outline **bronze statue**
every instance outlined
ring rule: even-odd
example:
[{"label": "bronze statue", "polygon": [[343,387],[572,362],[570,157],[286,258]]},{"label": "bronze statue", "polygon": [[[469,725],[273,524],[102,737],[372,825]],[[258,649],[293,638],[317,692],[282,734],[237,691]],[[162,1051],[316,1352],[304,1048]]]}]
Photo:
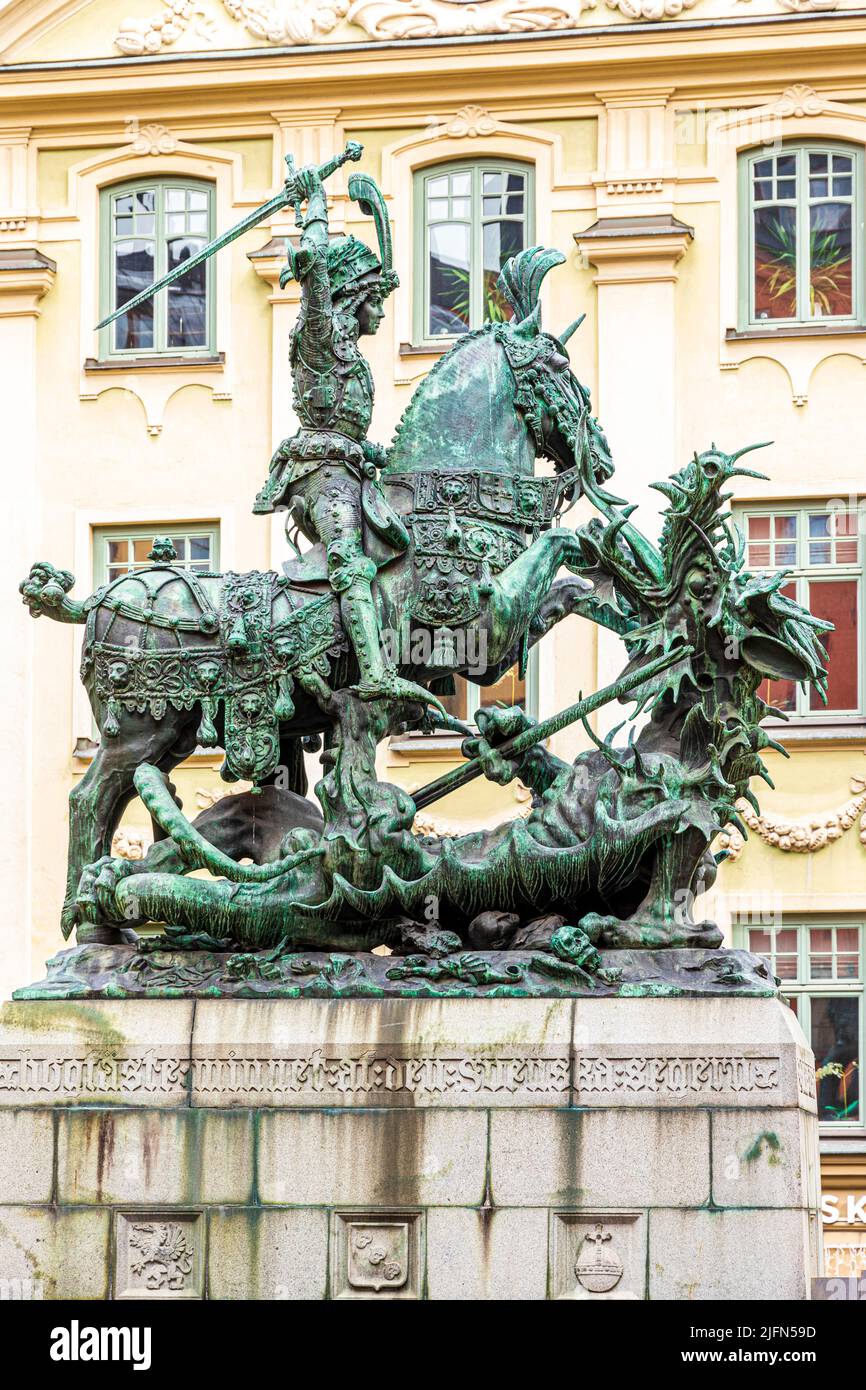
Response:
[{"label": "bronze statue", "polygon": [[[283,192],[265,206],[294,204],[302,231],[281,278],[297,278],[303,298],[290,352],[299,431],[278,448],[254,510],[282,508],[315,545],[275,574],[195,575],[176,565],[169,543],[156,542],[150,568],[114,581],[81,603],[69,597],[73,576],[41,561],[20,587],[32,614],[87,624],[82,673],[102,735],[98,757],[70,799],[70,852],[64,935],[76,924],[83,950],[127,942],[139,989],[160,991],[160,973],[134,929],[154,920],[169,923],[158,947],[209,951],[205,989],[312,978],[311,991],[338,992],[349,977],[361,992],[502,990],[518,993],[615,986],[618,971],[598,955],[650,948],[715,951],[722,935],[693,916],[694,899],[716,875],[712,840],[736,815],[772,741],[759,725],[768,711],[758,692],[765,676],[826,685],[821,622],[781,592],[786,575],[750,575],[725,506],[729,479],[750,471],[714,446],[657,486],[669,502],[658,546],[640,532],[625,501],[605,489],[613,464],[586,391],[569,368],[566,344],[577,323],[557,338],[541,329],[540,287],[561,254],[533,246],[504,265],[498,282],[514,316],[462,335],[418,387],[387,451],[367,441],[374,388],[357,340],[377,327],[394,279],[385,204],[371,179],[353,174],[348,190],[376,220],[379,256],[353,238],[329,240],[323,178],[354,150],[320,169],[291,170]],[[435,698],[469,668],[468,650],[485,651],[479,682],[491,684],[569,613],[603,625],[622,637],[628,658],[620,679],[536,728],[520,710],[484,712],[464,743],[467,765],[413,796],[376,778],[376,745],[395,728],[454,726]],[[452,840],[432,841],[412,833],[416,810],[482,772],[500,782],[519,776],[534,794],[530,818]],[[186,822],[167,777],[198,742],[225,748],[224,777],[253,783],[224,815]],[[140,864],[108,857],[112,832],[137,789],[163,838]],[[648,721],[624,743],[598,740],[585,720],[601,703],[634,700]],[[567,767],[543,749],[544,738],[580,717],[596,747]],[[300,958],[298,950],[358,952],[380,944],[403,956],[386,977],[343,956]],[[322,739],[324,776],[315,789],[323,813],[305,811],[302,751]],[[562,508],[584,494],[599,514],[577,530],[559,524]],[[268,804],[268,832],[256,846],[245,830],[257,799]],[[73,965],[58,958],[58,988],[88,992]],[[399,635],[396,660],[381,651],[384,632]],[[535,476],[540,455],[553,460],[554,476]],[[211,254],[239,231],[234,228],[198,255]],[[204,866],[217,881],[187,877]],[[716,985],[731,973],[711,969]]]}]

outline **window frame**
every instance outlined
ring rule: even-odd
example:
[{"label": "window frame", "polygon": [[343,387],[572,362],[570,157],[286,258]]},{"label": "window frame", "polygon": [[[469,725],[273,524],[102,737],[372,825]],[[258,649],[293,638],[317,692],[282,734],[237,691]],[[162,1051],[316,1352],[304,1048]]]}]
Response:
[{"label": "window frame", "polygon": [[[739,329],[744,331],[757,329],[768,332],[825,326],[830,329],[859,328],[866,326],[866,215],[864,173],[864,147],[852,141],[802,138],[744,150],[738,155],[739,289]],[[809,218],[808,172],[806,162],[809,153],[842,154],[852,159],[852,313],[848,315],[817,317],[802,313],[806,290],[802,282],[807,278],[800,268],[804,253],[808,248]],[[791,152],[797,156],[795,205],[797,210],[797,312],[793,318],[758,318],[754,309],[754,208],[752,166],[761,159]]]},{"label": "window frame", "polygon": [[[767,933],[771,939],[771,952],[766,957],[774,974],[776,963],[775,942],[778,932],[795,930],[797,934],[796,980],[781,980],[780,988],[784,996],[797,999],[797,1019],[811,1047],[811,1000],[854,996],[859,999],[858,1057],[859,1061],[858,1087],[859,1091],[858,1115],[850,1120],[828,1120],[817,1117],[824,1136],[858,1133],[866,1131],[866,1098],[863,1093],[863,1063],[866,1052],[866,919],[817,916],[774,923],[745,918],[733,923],[733,938],[735,946],[750,951],[749,932],[753,929]],[[854,928],[859,931],[859,972],[856,979],[809,979],[809,930],[833,929],[833,959],[836,955],[836,930]]]},{"label": "window frame", "polygon": [[535,232],[535,165],[531,161],[495,156],[487,159],[475,156],[427,165],[414,171],[413,209],[416,231],[414,248],[413,343],[417,346],[447,347],[459,340],[462,334],[432,334],[428,332],[429,294],[429,226],[426,207],[426,182],[432,178],[447,176],[457,172],[470,172],[472,176],[470,222],[470,325],[466,332],[482,327],[483,317],[475,321],[483,307],[483,231],[484,219],[481,212],[481,174],[485,172],[519,173],[526,178],[523,222],[526,248],[532,245]]},{"label": "window frame", "polygon": [[[525,711],[532,718],[538,718],[538,651],[534,648],[528,652],[525,679]],[[466,676],[467,696],[467,704],[465,722],[473,728],[477,727],[475,718],[483,697],[486,687],[472,680],[471,676]]]},{"label": "window frame", "polygon": [[795,564],[754,567],[757,572],[788,571],[796,589],[797,602],[808,609],[808,584],[847,579],[857,580],[857,619],[858,623],[857,666],[858,698],[856,709],[837,710],[829,705],[814,709],[809,708],[809,691],[796,683],[796,708],[787,715],[790,723],[824,722],[828,720],[858,722],[866,716],[866,644],[863,639],[866,616],[866,538],[859,506],[846,506],[845,510],[854,512],[858,519],[857,534],[860,558],[854,563],[808,564],[808,516],[817,512],[841,510],[830,505],[830,498],[792,501],[737,503],[734,508],[734,520],[745,541],[746,569],[751,568],[748,553],[748,518],[754,516],[796,516],[804,519],[797,529],[797,559]]},{"label": "window frame", "polygon": [[[204,241],[211,241],[215,234],[216,183],[212,180],[176,175],[157,175],[112,183],[100,189],[99,246],[99,318],[104,318],[116,309],[116,282],[114,270],[114,244],[112,206],[115,198],[144,189],[155,189],[157,193],[154,240],[156,249],[154,276],[158,281],[167,271],[166,241],[165,222],[165,194],[170,188],[204,192],[207,196],[207,230]],[[154,301],[154,345],[149,348],[117,348],[113,346],[114,323],[99,330],[99,360],[109,362],[146,358],[187,358],[193,360],[214,355],[216,339],[216,294],[214,257],[210,257],[205,264],[206,325],[205,344],[192,347],[174,347],[167,344],[168,301],[165,295],[157,295]]]},{"label": "window frame", "polygon": [[[220,561],[220,522],[211,520],[199,522],[184,521],[177,523],[162,521],[149,524],[143,523],[111,525],[94,524],[91,529],[92,564],[94,589],[98,589],[109,582],[108,573],[108,546],[110,542],[123,540],[130,541],[159,536],[181,537],[185,539],[207,535],[211,542],[211,565],[208,571],[194,570],[196,574],[218,572]],[[189,567],[183,562],[179,562],[185,568]]]}]

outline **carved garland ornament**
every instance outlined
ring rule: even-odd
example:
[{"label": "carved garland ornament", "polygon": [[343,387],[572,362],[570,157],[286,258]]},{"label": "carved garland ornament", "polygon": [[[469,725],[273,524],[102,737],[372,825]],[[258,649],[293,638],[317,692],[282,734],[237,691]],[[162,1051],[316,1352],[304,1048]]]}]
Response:
[{"label": "carved garland ornament", "polygon": [[641,20],[656,21],[679,17],[684,11],[693,7],[697,0],[607,0],[608,7],[620,11],[626,19],[633,21]]},{"label": "carved garland ornament", "polygon": [[[301,45],[319,42],[344,20],[363,30],[369,39],[406,39],[490,33],[540,31],[572,28],[584,10],[595,8],[596,0],[566,0],[562,3],[537,3],[533,0],[481,0],[473,5],[459,0],[342,0],[275,0],[221,0],[227,13],[254,37],[274,45]],[[205,0],[165,0],[166,11],[145,19],[125,18],[113,42],[120,51],[132,55],[155,53],[177,42],[188,30],[211,45],[221,38],[219,25]]]},{"label": "carved garland ornament", "polygon": [[[479,0],[475,4],[460,0],[320,0],[221,0],[226,13],[256,39],[272,45],[302,45],[320,42],[344,21],[374,40],[402,40],[484,34],[541,32],[574,28],[584,11],[596,9],[597,0]],[[132,55],[156,53],[175,43],[188,31],[211,46],[219,43],[222,36],[219,23],[206,0],[164,0],[165,10],[148,18],[125,18],[113,42],[121,52]],[[618,10],[627,22],[673,20],[695,6],[698,0],[605,0],[609,9]],[[800,13],[837,10],[841,0],[776,0],[783,10]]]},{"label": "carved garland ornament", "polygon": [[[791,820],[766,813],[759,815],[746,803],[738,804],[738,811],[746,825],[767,844],[784,852],[801,853],[815,853],[839,839],[859,819],[859,839],[866,846],[866,778],[858,775],[851,777],[852,798],[837,810],[797,820]],[[718,848],[727,850],[729,862],[740,858],[745,845],[744,836],[732,825],[728,825],[719,837]]]}]

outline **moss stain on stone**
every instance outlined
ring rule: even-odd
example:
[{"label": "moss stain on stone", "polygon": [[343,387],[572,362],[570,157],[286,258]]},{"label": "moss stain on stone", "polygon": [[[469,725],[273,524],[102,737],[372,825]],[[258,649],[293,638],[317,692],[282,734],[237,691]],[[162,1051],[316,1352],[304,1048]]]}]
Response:
[{"label": "moss stain on stone", "polygon": [[768,1165],[777,1166],[781,1161],[782,1144],[777,1134],[773,1131],[763,1131],[755,1139],[742,1158],[744,1162],[754,1162],[766,1153]]}]

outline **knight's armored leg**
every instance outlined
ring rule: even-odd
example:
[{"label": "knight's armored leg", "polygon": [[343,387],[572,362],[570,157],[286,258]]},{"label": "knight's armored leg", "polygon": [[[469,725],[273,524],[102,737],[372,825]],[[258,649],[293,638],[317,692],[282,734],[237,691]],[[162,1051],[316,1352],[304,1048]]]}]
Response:
[{"label": "knight's armored leg", "polygon": [[345,538],[328,545],[329,576],[334,589],[339,595],[343,623],[353,645],[359,665],[360,680],[356,690],[361,699],[372,700],[380,698],[409,699],[441,708],[438,700],[422,687],[398,676],[395,667],[383,657],[377,608],[371,587],[376,568],[372,561],[361,553],[345,555],[352,547],[352,538]]},{"label": "knight's armored leg", "polygon": [[365,699],[387,698],[412,700],[441,707],[438,700],[422,687],[399,677],[394,666],[384,660],[377,609],[372,590],[377,567],[363,552],[360,490],[355,480],[340,469],[325,468],[307,498],[307,508],[319,536],[326,546],[329,579],[340,600],[342,618],[356,654],[360,675],[358,693]]},{"label": "knight's armored leg", "polygon": [[364,556],[346,566],[339,566],[343,575],[350,568],[353,574],[343,590],[339,590],[341,613],[344,625],[356,653],[360,670],[359,693],[364,694],[368,689],[382,691],[387,676],[394,673],[386,664],[381,650],[380,631],[375,601],[372,594],[371,582],[375,574],[375,565]]}]

